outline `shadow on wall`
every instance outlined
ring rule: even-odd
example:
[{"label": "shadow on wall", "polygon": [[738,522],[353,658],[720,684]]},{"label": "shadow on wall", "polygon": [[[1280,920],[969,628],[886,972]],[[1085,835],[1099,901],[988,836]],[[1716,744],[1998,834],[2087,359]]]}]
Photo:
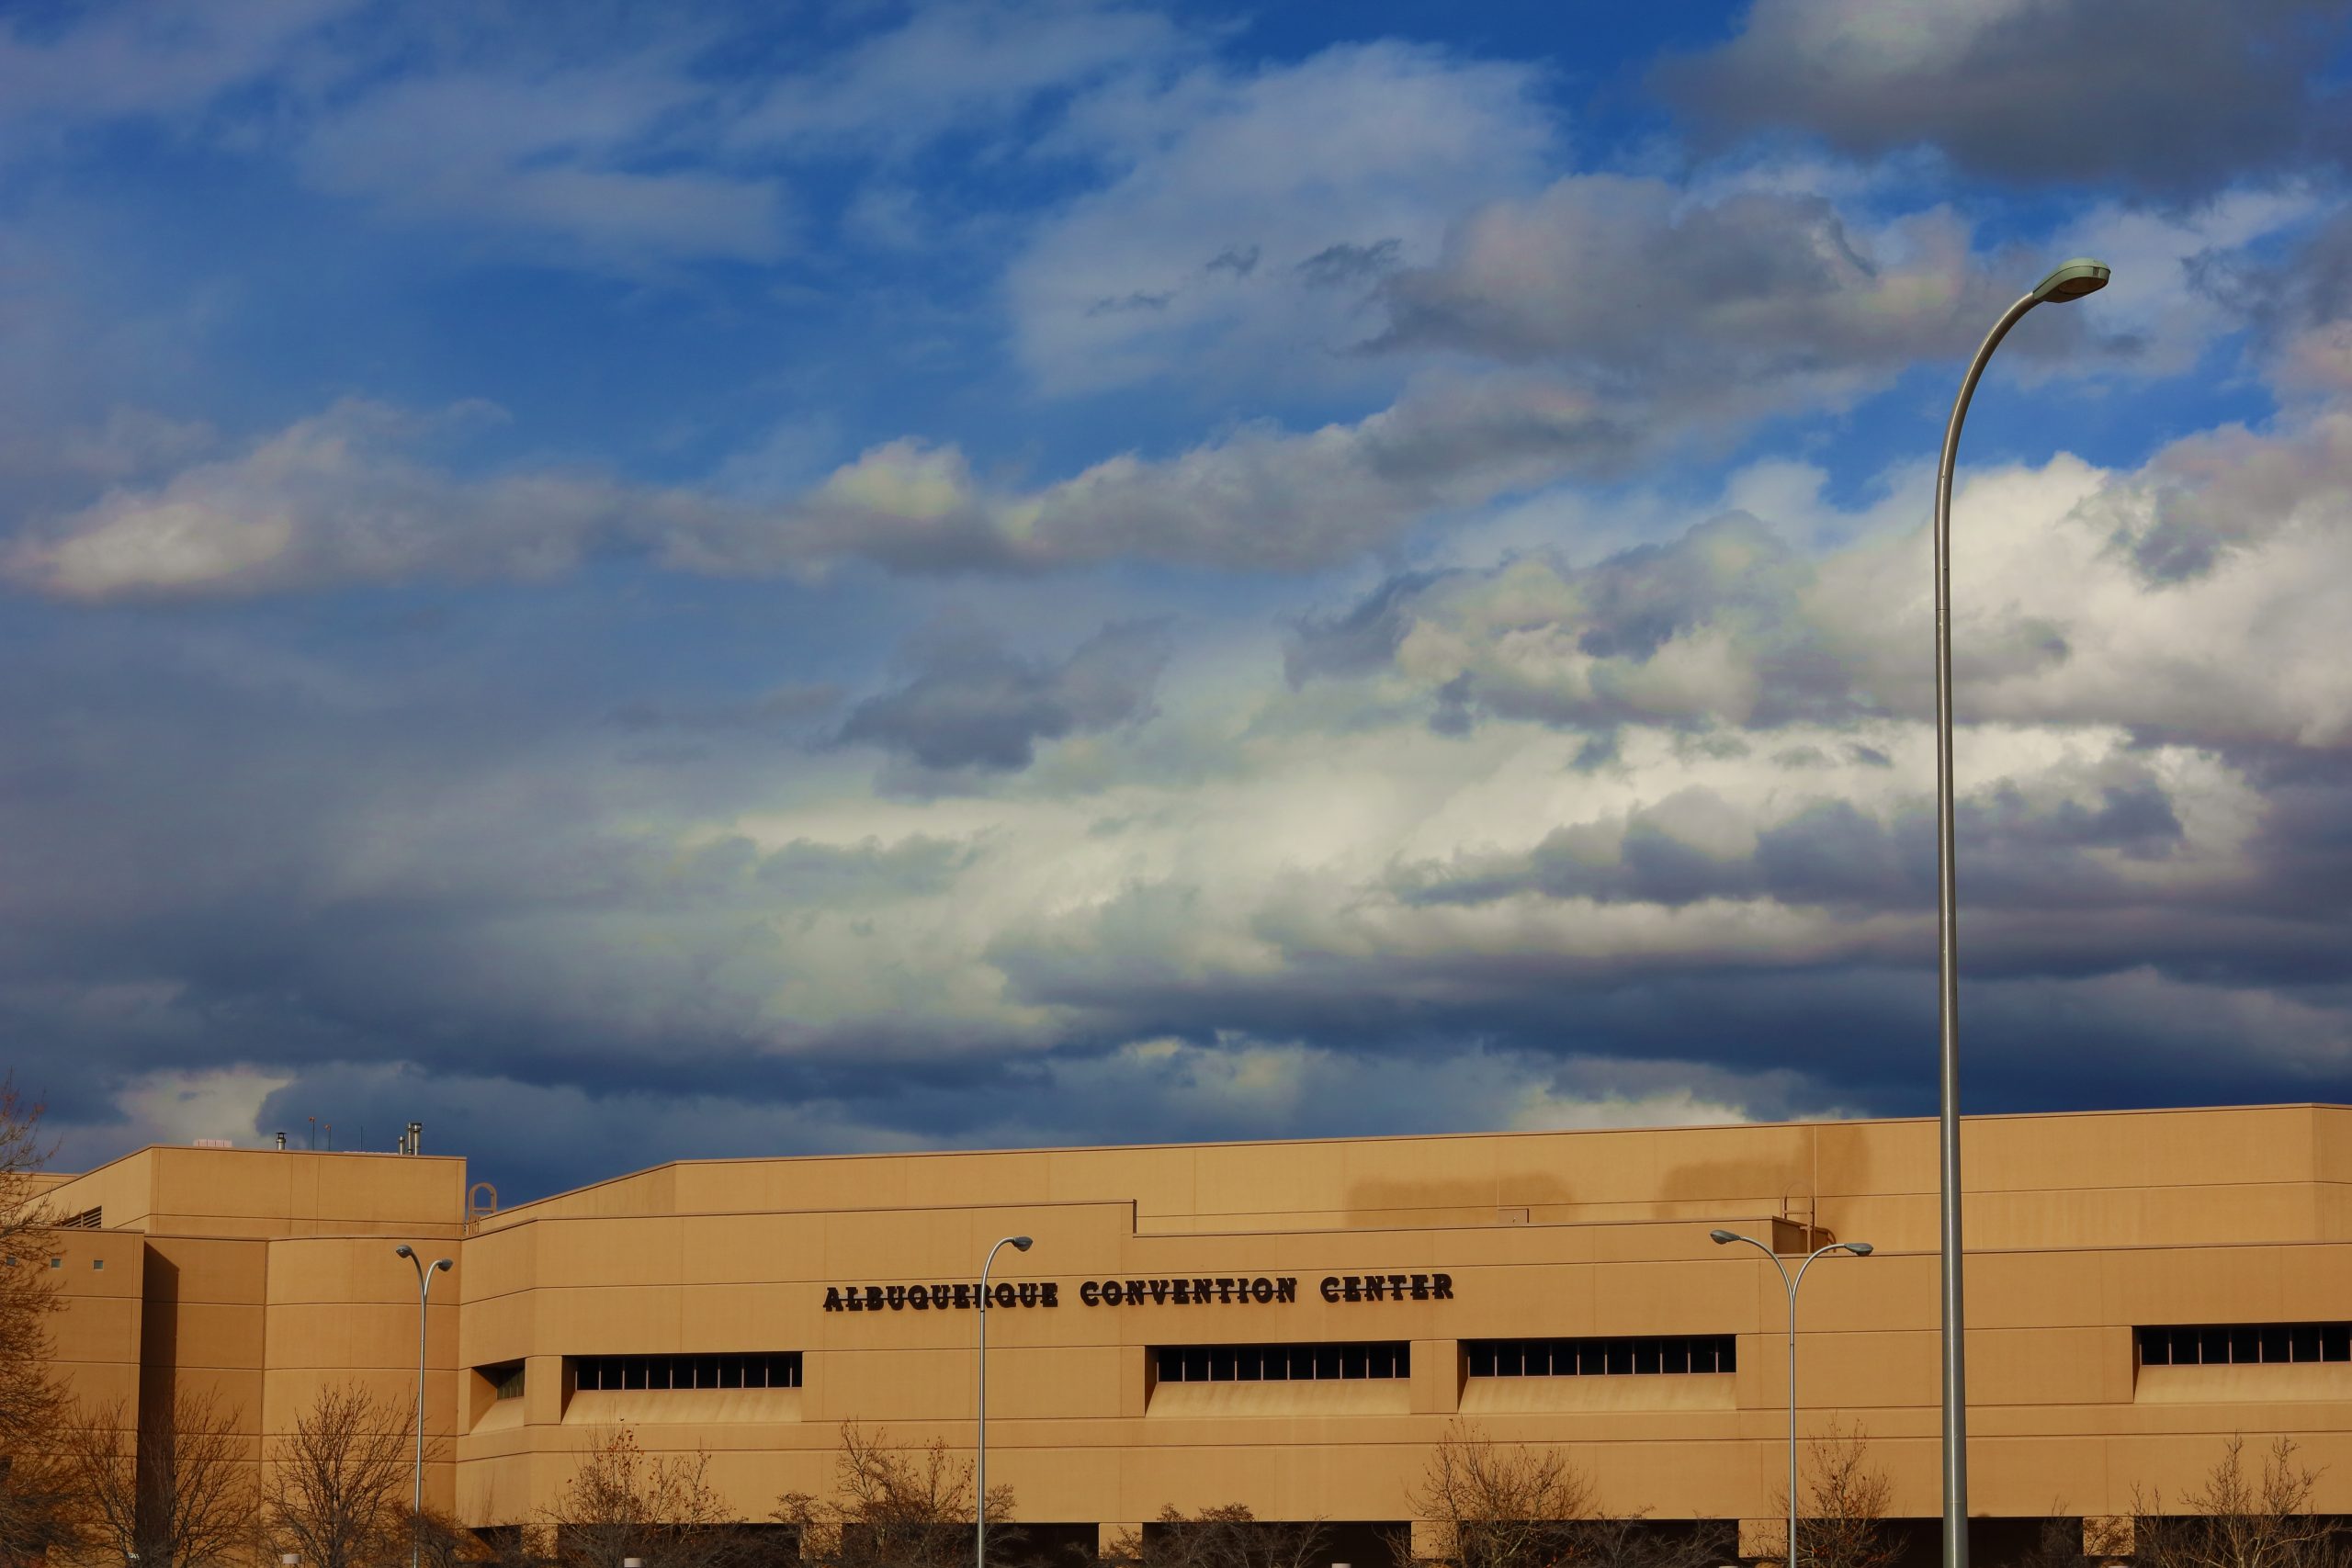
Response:
[{"label": "shadow on wall", "polygon": [[138,1485],[143,1497],[155,1495],[173,1464],[174,1411],[178,1390],[180,1269],[153,1247],[142,1245],[142,1296],[137,1416],[141,1433],[159,1434],[159,1442],[140,1444]]}]

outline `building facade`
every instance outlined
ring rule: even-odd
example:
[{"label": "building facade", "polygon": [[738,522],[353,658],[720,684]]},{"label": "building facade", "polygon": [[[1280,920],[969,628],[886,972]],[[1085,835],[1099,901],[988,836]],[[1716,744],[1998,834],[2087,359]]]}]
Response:
[{"label": "building facade", "polygon": [[[1744,1522],[1744,1551],[1775,1554],[1787,1455],[1786,1295],[1770,1258],[1708,1235],[1729,1228],[1792,1256],[1829,1240],[1871,1242],[1872,1256],[1824,1258],[1802,1290],[1797,1390],[1804,1430],[1860,1429],[1904,1517],[1939,1509],[1936,1125],[1924,1120],[1754,1126],[684,1162],[498,1212],[449,1157],[153,1146],[60,1184],[61,1356],[87,1403],[122,1401],[150,1421],[191,1386],[238,1408],[257,1455],[328,1387],[356,1383],[404,1416],[417,1377],[417,1279],[395,1244],[455,1263],[435,1284],[425,1333],[428,1496],[475,1527],[537,1521],[590,1445],[624,1425],[648,1451],[707,1452],[710,1476],[745,1519],[763,1519],[783,1492],[828,1492],[845,1421],[906,1448],[975,1441],[977,1272],[1000,1236],[1035,1238],[997,1254],[987,1317],[989,1479],[1014,1489],[1014,1517],[1043,1539],[1085,1544],[1161,1513],[1241,1502],[1261,1518],[1328,1521],[1341,1560],[1363,1564],[1414,1522],[1410,1495],[1448,1428],[1565,1450],[1611,1513]],[[1972,1501],[1992,1559],[2018,1521],[2128,1514],[2136,1494],[2177,1497],[2201,1482],[2232,1434],[2290,1436],[2320,1475],[2319,1507],[2352,1514],[2352,1108],[2290,1106],[1970,1119],[1964,1126]]]}]

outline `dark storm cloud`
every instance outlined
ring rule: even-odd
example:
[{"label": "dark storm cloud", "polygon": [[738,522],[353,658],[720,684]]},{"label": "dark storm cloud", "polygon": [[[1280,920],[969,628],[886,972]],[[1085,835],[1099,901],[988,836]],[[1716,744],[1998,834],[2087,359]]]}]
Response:
[{"label": "dark storm cloud", "polygon": [[1967,172],[2031,184],[2117,185],[2163,197],[2188,197],[2250,175],[2344,156],[2345,99],[2326,80],[2346,35],[2346,8],[2335,0],[2144,0],[2125,7],[2098,0],[2023,0],[2012,5],[1903,6],[1864,0],[1755,0],[1737,36],[1711,51],[1662,64],[1655,79],[1671,103],[1727,133],[1787,128],[1816,133],[1842,152],[1871,156],[1924,144],[1939,148]]},{"label": "dark storm cloud", "polygon": [[841,730],[842,741],[874,745],[934,771],[1010,772],[1029,766],[1039,742],[1110,728],[1148,715],[1158,680],[1170,652],[1166,625],[1157,623],[1108,626],[1057,665],[1023,660],[984,634],[966,633],[937,637],[915,653],[910,678],[896,689],[856,705]]},{"label": "dark storm cloud", "polygon": [[[1556,831],[1525,856],[1494,864],[1407,866],[1396,876],[1397,894],[1411,903],[1475,905],[1530,893],[1550,898],[1680,906],[1706,899],[1769,899],[1786,907],[1830,907],[1844,915],[1918,909],[1936,897],[1934,818],[1923,805],[1908,807],[1886,822],[1841,799],[1816,803],[1757,833],[1751,853],[1727,856],[1693,842],[1677,825],[1692,818],[1736,820],[1732,807],[1695,786],[1632,814],[1620,824],[1588,824]],[[2160,782],[2143,771],[2118,769],[2092,806],[2073,798],[2037,802],[2012,784],[1959,804],[1957,833],[1967,848],[1969,899],[1977,908],[2106,907],[2131,896],[2118,877],[2089,852],[2110,850],[2134,860],[2161,860],[2179,846],[2184,834],[2171,799]]]},{"label": "dark storm cloud", "polygon": [[[1102,1026],[1206,1040],[1221,1032],[1314,1042],[1372,1062],[1402,1055],[1442,1066],[1486,1049],[1573,1064],[1643,1064],[1695,1082],[1773,1071],[1788,1075],[1782,1093],[1741,1100],[1765,1117],[1829,1103],[1884,1114],[1931,1113],[1935,1106],[1936,978],[1930,889],[1918,932],[1883,954],[1849,953],[1835,962],[1568,962],[1530,954],[1384,955],[1374,972],[1337,953],[1295,948],[1279,970],[1220,979],[1132,965],[1099,971],[1072,953],[1001,954],[1025,997],[1102,1010]],[[2336,1077],[2352,1065],[2341,1022],[2352,997],[2341,983],[2241,989],[2128,952],[2146,922],[2120,922],[2096,962],[2047,950],[2084,926],[2081,913],[2016,926],[1962,912],[1971,1111],[2335,1098]],[[2215,1063],[2230,1063],[2227,1089],[2216,1084]]]}]

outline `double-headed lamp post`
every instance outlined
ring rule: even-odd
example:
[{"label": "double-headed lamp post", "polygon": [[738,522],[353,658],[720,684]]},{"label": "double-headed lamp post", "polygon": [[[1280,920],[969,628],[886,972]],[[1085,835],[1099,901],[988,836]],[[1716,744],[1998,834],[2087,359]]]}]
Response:
[{"label": "double-headed lamp post", "polygon": [[1829,1253],[1842,1251],[1867,1258],[1874,1249],[1868,1242],[1831,1243],[1806,1255],[1792,1279],[1779,1255],[1771,1247],[1750,1236],[1722,1228],[1710,1231],[1710,1238],[1719,1246],[1738,1242],[1756,1247],[1773,1262],[1783,1280],[1788,1303],[1787,1336],[1789,1409],[1789,1436],[1788,1519],[1786,1547],[1786,1568],[1798,1568],[1797,1544],[1798,1496],[1798,1440],[1796,1376],[1797,1298],[1804,1273],[1814,1261]]},{"label": "double-headed lamp post", "polygon": [[1940,1068],[1939,1161],[1940,1201],[1943,1550],[1944,1568],[1968,1568],[1958,1061],[1958,979],[1951,637],[1950,513],[1957,446],[1973,391],[1994,351],[2022,316],[2040,304],[2070,302],[2106,287],[2111,269],[2095,259],[2079,256],[2058,266],[2001,314],[1970,363],[1948,422],[1938,479],[1934,520],[1935,673],[1937,707]]},{"label": "double-headed lamp post", "polygon": [[404,1243],[396,1247],[396,1254],[411,1262],[417,1274],[420,1293],[418,1368],[415,1409],[416,1443],[412,1516],[412,1568],[417,1568],[421,1558],[422,1484],[424,1449],[424,1406],[426,1342],[426,1311],[432,1277],[453,1269],[453,1261],[447,1258],[438,1258],[428,1269],[412,1247]]},{"label": "double-headed lamp post", "polygon": [[1032,1248],[1034,1239],[1026,1235],[1010,1235],[996,1241],[987,1255],[980,1278],[978,1303],[978,1333],[976,1461],[976,1549],[975,1568],[985,1568],[985,1539],[987,1505],[985,1423],[986,1419],[986,1327],[989,1301],[989,1274],[997,1252],[1008,1244],[1023,1253]]}]

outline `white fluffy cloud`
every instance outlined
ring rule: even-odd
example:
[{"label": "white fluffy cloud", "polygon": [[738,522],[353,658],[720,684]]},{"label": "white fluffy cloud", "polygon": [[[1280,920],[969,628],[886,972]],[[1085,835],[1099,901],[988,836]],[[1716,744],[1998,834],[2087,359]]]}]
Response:
[{"label": "white fluffy cloud", "polygon": [[425,419],[368,402],[347,401],[260,441],[243,454],[188,466],[158,485],[124,487],[21,534],[0,556],[0,571],[22,586],[69,599],[249,595],[367,582],[548,577],[601,552],[637,551],[675,569],[726,576],[810,572],[852,558],[911,571],[1023,570],[1125,559],[1295,570],[1331,564],[1387,544],[1429,516],[1577,473],[1621,467],[1637,441],[1584,395],[1526,378],[1430,383],[1366,420],[1299,434],[1250,425],[1161,462],[1116,456],[1060,481],[1026,491],[983,484],[960,450],[900,440],[874,447],[797,498],[768,506],[707,491],[634,485],[598,472],[524,468],[469,478],[430,456],[435,440],[481,409]]}]

